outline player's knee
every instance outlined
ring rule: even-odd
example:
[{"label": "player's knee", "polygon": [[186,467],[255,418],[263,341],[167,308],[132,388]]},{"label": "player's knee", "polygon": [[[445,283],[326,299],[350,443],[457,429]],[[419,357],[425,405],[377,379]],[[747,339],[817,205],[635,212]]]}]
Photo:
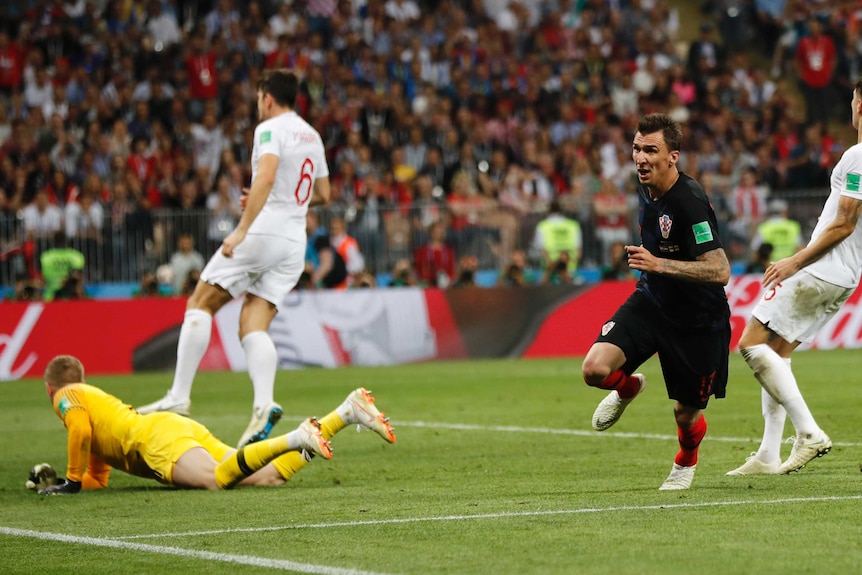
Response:
[{"label": "player's knee", "polygon": [[687,406],[677,403],[674,408],[674,415],[676,422],[679,427],[686,428],[690,427],[696,423],[701,416],[701,410],[698,408]]},{"label": "player's knee", "polygon": [[590,386],[597,387],[610,375],[611,371],[610,366],[603,362],[587,357],[584,361],[582,367],[583,378],[586,384]]}]

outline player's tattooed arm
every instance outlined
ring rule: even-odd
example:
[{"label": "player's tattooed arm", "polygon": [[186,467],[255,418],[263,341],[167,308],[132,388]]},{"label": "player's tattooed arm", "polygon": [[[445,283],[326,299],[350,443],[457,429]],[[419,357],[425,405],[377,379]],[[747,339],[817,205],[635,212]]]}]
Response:
[{"label": "player's tattooed arm", "polygon": [[699,283],[711,283],[726,285],[730,279],[730,264],[723,249],[717,248],[700,255],[695,261],[682,261],[656,257],[643,247],[639,246],[627,246],[628,262],[630,267],[636,270],[664,275],[687,281]]},{"label": "player's tattooed arm", "polygon": [[727,286],[731,275],[729,262],[723,249],[718,248],[700,255],[695,262],[661,259],[661,268],[660,273],[681,279],[699,283],[714,283]]}]

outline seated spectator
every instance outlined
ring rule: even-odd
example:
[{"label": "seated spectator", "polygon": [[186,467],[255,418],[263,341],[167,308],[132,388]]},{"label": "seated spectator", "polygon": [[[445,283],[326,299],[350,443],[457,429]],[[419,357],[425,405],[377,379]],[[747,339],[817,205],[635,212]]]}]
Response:
[{"label": "seated spectator", "polygon": [[200,271],[204,268],[205,262],[203,257],[195,248],[193,234],[186,232],[182,232],[177,239],[177,248],[170,258],[170,263],[173,273],[173,289],[175,294],[181,294],[188,278],[190,273],[195,270]]},{"label": "seated spectator", "polygon": [[612,280],[619,280],[634,279],[638,276],[628,267],[628,256],[626,251],[624,242],[614,242],[610,248],[609,255],[610,255],[608,263],[601,267],[601,278],[603,281]]},{"label": "seated spectator", "polygon": [[133,296],[141,298],[146,297],[157,297],[163,295],[156,273],[151,270],[146,270],[143,274],[139,286],[133,291]]},{"label": "seated spectator", "polygon": [[429,228],[429,237],[427,243],[415,249],[413,261],[415,265],[417,278],[421,283],[428,286],[444,288],[448,287],[455,279],[455,269],[456,257],[453,248],[447,244],[446,239],[447,230],[444,222],[438,221],[431,224]]},{"label": "seated spectator", "polygon": [[392,278],[389,284],[389,287],[408,287],[418,285],[415,269],[409,259],[403,258],[395,262],[392,273]]},{"label": "seated spectator", "polygon": [[25,273],[21,273],[16,278],[14,288],[12,292],[8,297],[14,301],[37,301],[41,300],[41,288],[38,282]]},{"label": "seated spectator", "polygon": [[802,141],[792,149],[787,162],[787,186],[793,188],[810,188],[820,186],[827,180],[827,167],[829,160],[829,150],[832,144],[832,139],[828,136],[823,134],[822,124],[816,123],[810,125],[805,128]]},{"label": "seated spectator", "polygon": [[368,270],[364,270],[357,274],[354,278],[351,288],[372,288],[377,287],[377,283],[374,275],[367,271]]},{"label": "seated spectator", "polygon": [[197,284],[200,279],[201,271],[200,269],[190,269],[183,281],[181,290],[180,291],[180,295],[189,296],[193,293]]},{"label": "seated spectator", "polygon": [[753,251],[751,260],[746,264],[745,271],[746,274],[763,274],[773,259],[773,247],[769,242],[765,242],[758,245],[758,247]]},{"label": "seated spectator", "polygon": [[539,282],[542,285],[564,285],[573,283],[573,278],[571,273],[569,272],[571,259],[568,251],[561,251],[555,260],[549,261],[544,267],[542,276]]},{"label": "seated spectator", "polygon": [[476,257],[471,255],[461,256],[459,261],[455,279],[450,287],[454,288],[473,287],[477,287],[475,276],[478,269],[478,261]]},{"label": "seated spectator", "polygon": [[510,287],[521,287],[529,284],[525,276],[526,270],[526,254],[521,250],[516,250],[511,255],[510,261],[498,278],[496,284],[497,286]]},{"label": "seated spectator", "polygon": [[61,300],[84,299],[86,296],[84,288],[84,279],[82,270],[72,269],[63,281],[62,285],[54,294],[54,300]]}]

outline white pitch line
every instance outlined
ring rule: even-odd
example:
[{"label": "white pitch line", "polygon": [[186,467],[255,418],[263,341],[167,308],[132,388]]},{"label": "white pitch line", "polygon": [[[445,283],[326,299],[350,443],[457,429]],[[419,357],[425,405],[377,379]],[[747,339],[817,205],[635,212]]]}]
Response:
[{"label": "white pitch line", "polygon": [[[590,437],[604,437],[663,440],[677,442],[677,435],[641,433],[633,432],[616,432],[610,431],[600,432],[592,430],[536,427],[506,426],[484,425],[456,423],[392,420],[393,427],[409,427],[466,431],[493,432],[528,433]],[[761,438],[711,436],[707,434],[703,441],[708,442],[713,441],[731,443],[759,443]],[[862,447],[862,443],[833,441],[833,446],[848,447]],[[282,421],[293,420],[302,422],[303,418],[289,417],[282,417]]]},{"label": "white pitch line", "polygon": [[354,569],[347,569],[283,560],[265,558],[252,556],[220,553],[138,543],[133,543],[111,539],[89,537],[12,528],[0,526],[0,534],[16,537],[21,537],[75,544],[129,550],[191,558],[288,571],[322,575],[383,575],[385,574]]},{"label": "white pitch line", "polygon": [[862,495],[852,495],[850,496],[838,496],[799,498],[789,498],[766,500],[749,500],[647,505],[643,506],[618,506],[599,508],[586,508],[559,510],[504,512],[469,515],[456,515],[356,521],[276,526],[253,528],[237,528],[176,533],[157,533],[146,535],[120,536],[114,539],[123,540],[150,538],[168,538],[223,534],[308,529],[386,525],[427,522],[476,520],[527,517],[583,514],[629,511],[641,511],[702,508],[744,505],[773,505],[778,504],[862,500]]}]

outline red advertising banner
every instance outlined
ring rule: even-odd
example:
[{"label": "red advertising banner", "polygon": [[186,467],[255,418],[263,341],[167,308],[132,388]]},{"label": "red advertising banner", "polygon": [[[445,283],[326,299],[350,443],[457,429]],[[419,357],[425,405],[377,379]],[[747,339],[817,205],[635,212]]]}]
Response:
[{"label": "red advertising banner", "polygon": [[[588,291],[558,307],[543,324],[529,347],[524,352],[523,357],[538,357],[577,356],[586,354],[601,327],[634,290],[636,281],[624,282],[607,282],[596,285]],[[862,348],[862,287],[859,287],[831,321],[819,332],[812,344],[804,344],[798,349]],[[762,295],[761,276],[757,275],[734,276],[726,289],[731,312],[731,348],[735,350],[743,330],[750,318],[751,311]]]},{"label": "red advertising banner", "polygon": [[79,357],[91,373],[129,373],[132,369],[132,352],[136,347],[155,335],[177,324],[182,318],[185,307],[185,299],[141,299],[124,301],[68,301],[45,303],[0,303],[0,380],[18,379],[24,377],[40,377],[51,358],[59,354],[70,354]]},{"label": "red advertising banner", "polygon": [[[588,287],[481,288],[453,290],[392,289],[304,292],[291,293],[283,303],[270,331],[278,351],[280,367],[367,365],[387,365],[428,360],[480,357],[528,357],[579,356],[587,352],[601,326],[634,289],[635,282],[607,282]],[[41,376],[48,361],[57,354],[78,355],[92,375],[172,370],[175,362],[177,339],[186,303],[184,298],[69,301],[45,303],[0,303],[0,381]],[[245,358],[236,336],[241,300],[235,300],[217,314],[209,348],[201,366],[201,370],[245,370]],[[862,348],[862,288],[858,289],[812,343],[802,348]],[[727,288],[731,314],[733,349],[762,292],[759,276],[735,276]]]}]

